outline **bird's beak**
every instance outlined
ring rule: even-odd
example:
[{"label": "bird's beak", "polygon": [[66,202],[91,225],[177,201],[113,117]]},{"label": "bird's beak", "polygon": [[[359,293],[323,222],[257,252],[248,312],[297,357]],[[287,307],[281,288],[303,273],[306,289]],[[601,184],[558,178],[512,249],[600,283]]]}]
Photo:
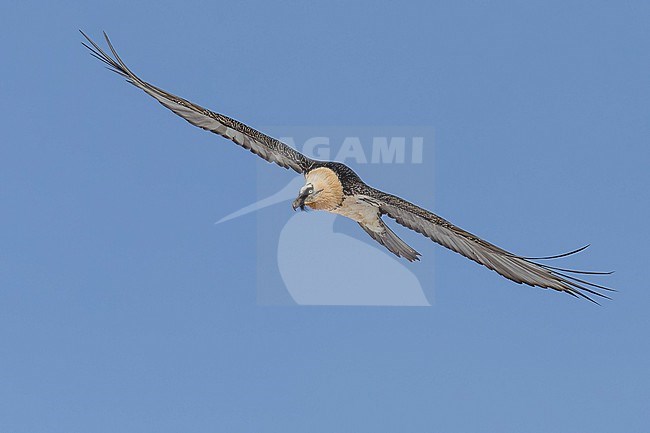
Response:
[{"label": "bird's beak", "polygon": [[305,205],[304,201],[309,194],[306,192],[304,192],[295,199],[292,204],[292,207],[294,211],[299,208],[304,211]]}]

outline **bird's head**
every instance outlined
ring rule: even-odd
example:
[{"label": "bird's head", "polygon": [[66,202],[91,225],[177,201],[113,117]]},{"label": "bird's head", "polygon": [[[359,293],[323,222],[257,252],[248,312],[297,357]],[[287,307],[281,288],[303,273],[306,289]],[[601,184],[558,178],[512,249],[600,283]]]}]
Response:
[{"label": "bird's head", "polygon": [[294,211],[299,208],[304,211],[306,205],[308,206],[314,203],[316,199],[316,197],[320,191],[315,190],[313,184],[308,182],[300,190],[298,196],[292,203],[292,207]]},{"label": "bird's head", "polygon": [[302,211],[307,206],[315,210],[331,210],[341,205],[344,197],[342,185],[335,172],[327,167],[320,167],[309,171],[306,175],[306,183],[300,190],[298,196],[294,201],[292,206],[295,211],[299,207]]}]

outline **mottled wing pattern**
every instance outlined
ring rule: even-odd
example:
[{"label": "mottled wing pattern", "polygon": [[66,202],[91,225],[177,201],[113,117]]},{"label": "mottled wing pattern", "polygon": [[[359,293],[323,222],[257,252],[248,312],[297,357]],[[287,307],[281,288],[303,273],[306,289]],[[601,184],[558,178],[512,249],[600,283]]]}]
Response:
[{"label": "mottled wing pattern", "polygon": [[490,243],[454,225],[442,218],[412,203],[393,195],[368,187],[366,193],[379,204],[380,214],[386,214],[400,224],[426,236],[435,242],[484,266],[515,282],[566,292],[574,296],[579,296],[595,302],[588,294],[609,298],[593,289],[612,290],[612,289],[585,281],[565,274],[607,274],[609,273],[577,271],[558,268],[534,262],[528,258],[517,256]]},{"label": "mottled wing pattern", "polygon": [[142,80],[129,69],[117,54],[106,34],[104,36],[113,56],[112,58],[85,34],[81,32],[91,45],[83,44],[90,50],[92,55],[108,65],[111,70],[126,78],[128,82],[142,90],[154,98],[164,106],[193,125],[220,135],[232,141],[266,160],[277,164],[285,168],[290,168],[299,173],[303,173],[307,171],[314,161],[282,142],[266,135],[232,118],[211,111],[161,89]]}]

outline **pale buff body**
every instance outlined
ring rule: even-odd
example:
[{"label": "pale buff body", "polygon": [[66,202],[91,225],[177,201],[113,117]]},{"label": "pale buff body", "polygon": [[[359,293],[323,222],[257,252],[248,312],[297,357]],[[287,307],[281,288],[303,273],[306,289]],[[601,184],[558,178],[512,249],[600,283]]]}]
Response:
[{"label": "pale buff body", "polygon": [[377,232],[383,231],[380,221],[378,209],[367,202],[359,200],[352,196],[344,196],[343,188],[339,179],[334,171],[325,167],[321,167],[308,172],[306,176],[306,182],[312,184],[315,191],[320,191],[310,202],[309,198],[304,204],[315,210],[322,210],[341,215],[360,223]]}]

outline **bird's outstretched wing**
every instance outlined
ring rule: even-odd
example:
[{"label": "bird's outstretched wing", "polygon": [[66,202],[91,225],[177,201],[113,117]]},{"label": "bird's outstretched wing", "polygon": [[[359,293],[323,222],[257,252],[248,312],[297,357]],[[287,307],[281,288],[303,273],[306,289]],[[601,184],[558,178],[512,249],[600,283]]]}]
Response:
[{"label": "bird's outstretched wing", "polygon": [[[442,218],[416,205],[396,196],[368,187],[367,195],[377,204],[381,215],[386,214],[402,225],[426,236],[435,242],[484,266],[517,283],[558,290],[596,302],[590,295],[611,299],[594,289],[613,291],[612,289],[583,280],[567,274],[611,274],[611,272],[592,272],[564,269],[534,262],[529,258],[515,255],[492,244],[454,225]],[[563,257],[584,250],[586,246],[575,251],[557,256],[535,258],[539,260]]]},{"label": "bird's outstretched wing", "polygon": [[165,91],[142,80],[131,71],[120,58],[109,40],[108,36],[104,33],[105,38],[113,57],[110,56],[103,50],[82,31],[81,33],[91,45],[81,42],[89,50],[93,56],[108,65],[109,69],[126,78],[127,81],[145,92],[154,98],[164,106],[190,123],[201,128],[218,134],[253,152],[269,162],[273,162],[285,168],[290,168],[299,173],[303,173],[307,171],[314,161],[282,142],[266,135],[238,121],[223,115],[211,111]]}]

